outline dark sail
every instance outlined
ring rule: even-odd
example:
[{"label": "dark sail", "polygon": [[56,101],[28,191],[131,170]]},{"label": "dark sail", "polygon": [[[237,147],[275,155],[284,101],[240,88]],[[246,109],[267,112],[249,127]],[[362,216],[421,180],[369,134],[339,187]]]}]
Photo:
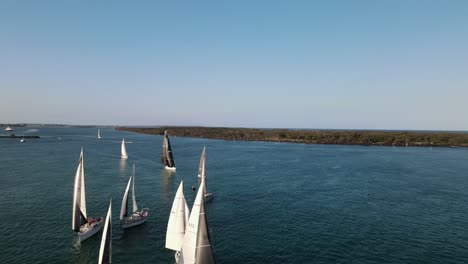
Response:
[{"label": "dark sail", "polygon": [[173,168],[174,166],[175,168],[175,163],[173,158],[172,151],[169,138],[167,134],[167,131],[165,131],[163,138],[162,152],[161,155],[161,163],[167,167]]},{"label": "dark sail", "polygon": [[171,146],[169,138],[168,138],[166,134],[167,140],[167,159],[166,166],[171,167],[175,167],[175,163],[173,158]]}]

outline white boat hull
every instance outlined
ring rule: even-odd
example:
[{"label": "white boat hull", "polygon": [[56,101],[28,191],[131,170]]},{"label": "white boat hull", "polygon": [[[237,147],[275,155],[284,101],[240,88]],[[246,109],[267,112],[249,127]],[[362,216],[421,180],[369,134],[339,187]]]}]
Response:
[{"label": "white boat hull", "polygon": [[145,223],[147,219],[148,214],[148,210],[149,209],[145,208],[140,211],[135,213],[134,213],[130,216],[124,219],[123,220],[121,224],[122,228],[124,229],[139,225]]},{"label": "white boat hull", "polygon": [[121,156],[121,159],[128,159],[128,156]]},{"label": "white boat hull", "polygon": [[78,233],[80,243],[81,242],[82,242],[89,238],[98,232],[101,228],[103,223],[103,219],[101,218],[100,220],[95,223],[92,224],[90,228],[88,224],[83,225]]},{"label": "white boat hull", "polygon": [[171,167],[165,166],[165,169],[171,171],[176,171],[176,167]]}]

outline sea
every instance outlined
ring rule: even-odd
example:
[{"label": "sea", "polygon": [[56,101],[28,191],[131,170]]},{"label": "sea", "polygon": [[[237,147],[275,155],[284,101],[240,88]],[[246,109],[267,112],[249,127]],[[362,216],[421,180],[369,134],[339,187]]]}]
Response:
[{"label": "sea", "polygon": [[[192,207],[196,192],[192,192],[192,185],[198,187],[197,170],[202,147],[206,146],[207,183],[208,191],[214,193],[214,199],[205,205],[213,249],[217,263],[455,263],[468,264],[468,148],[392,147],[294,144],[287,143],[229,141],[182,137],[171,137],[172,149],[177,169],[175,173],[165,171],[160,161],[162,137],[118,131],[109,127],[101,129],[102,140],[97,140],[97,128],[59,127],[38,127],[27,127],[24,133],[38,135],[41,139],[29,139],[25,144],[16,139],[0,139],[0,263],[98,263],[101,232],[80,244],[71,224],[72,212],[73,184],[81,147],[84,151],[86,195],[88,216],[105,217],[110,199],[112,199],[112,263],[174,263],[174,252],[165,248],[166,228],[171,206],[179,183],[184,180],[184,191],[188,205]],[[124,230],[120,226],[118,216],[123,195],[133,164],[136,165],[135,193],[139,207],[149,207],[149,216],[146,224]],[[120,143],[125,138],[129,160],[120,160]]]}]

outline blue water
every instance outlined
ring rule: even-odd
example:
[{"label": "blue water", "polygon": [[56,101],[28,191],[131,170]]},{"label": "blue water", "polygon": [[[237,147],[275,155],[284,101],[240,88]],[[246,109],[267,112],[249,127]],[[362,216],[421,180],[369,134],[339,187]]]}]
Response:
[{"label": "blue water", "polygon": [[[71,229],[71,216],[73,181],[81,146],[84,148],[88,216],[105,216],[109,198],[113,197],[113,263],[173,263],[173,252],[164,248],[166,227],[172,201],[180,180],[184,179],[187,202],[191,208],[195,196],[190,187],[197,182],[197,168],[202,146],[207,146],[208,190],[215,193],[215,199],[206,206],[215,256],[218,263],[468,263],[468,148],[419,148],[340,146],[228,141],[175,137],[171,140],[177,171],[174,175],[164,171],[159,161],[162,137],[115,131],[111,128],[101,129],[102,141],[96,140],[97,128],[37,128],[41,139],[32,139],[23,144],[16,139],[0,139],[0,249],[1,263],[97,263],[101,233],[79,245],[75,234]],[[136,163],[136,194],[139,205],[150,208],[148,223],[123,231],[118,224],[118,213],[123,193],[133,162]],[[128,161],[120,161],[120,142],[123,137],[127,141]]]}]

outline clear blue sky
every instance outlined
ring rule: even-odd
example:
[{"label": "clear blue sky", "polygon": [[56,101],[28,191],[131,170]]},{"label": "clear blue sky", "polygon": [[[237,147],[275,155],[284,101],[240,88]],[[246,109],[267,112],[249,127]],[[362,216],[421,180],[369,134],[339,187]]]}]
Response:
[{"label": "clear blue sky", "polygon": [[468,1],[198,1],[5,1],[0,2],[0,122],[22,122],[129,125],[194,125],[217,126],[317,128],[420,129],[468,130]]}]

